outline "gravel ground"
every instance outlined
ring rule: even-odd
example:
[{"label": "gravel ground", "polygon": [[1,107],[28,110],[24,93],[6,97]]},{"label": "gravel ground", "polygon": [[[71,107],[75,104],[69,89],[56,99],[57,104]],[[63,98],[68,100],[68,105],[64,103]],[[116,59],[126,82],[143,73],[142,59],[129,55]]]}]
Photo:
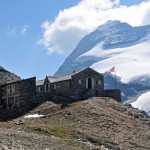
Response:
[{"label": "gravel ground", "polygon": [[[142,111],[133,108],[129,105],[124,105],[117,102],[110,98],[92,98],[87,100],[73,103],[62,109],[61,105],[53,103],[49,101],[44,103],[28,113],[29,114],[35,114],[37,113],[45,116],[41,118],[32,118],[26,119],[22,117],[10,121],[4,122],[0,122],[0,149],[31,150],[94,150],[98,150],[104,147],[110,150],[150,150],[150,118]],[[21,119],[22,123],[18,125],[16,124]]]}]

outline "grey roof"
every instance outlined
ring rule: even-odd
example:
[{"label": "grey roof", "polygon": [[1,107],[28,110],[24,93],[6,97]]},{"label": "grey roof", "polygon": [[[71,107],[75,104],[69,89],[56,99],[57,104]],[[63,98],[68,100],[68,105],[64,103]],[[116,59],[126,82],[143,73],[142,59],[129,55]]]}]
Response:
[{"label": "grey roof", "polygon": [[66,75],[55,78],[53,78],[53,81],[52,79],[50,83],[60,82],[61,81],[70,80],[73,74],[68,74],[70,75]]},{"label": "grey roof", "polygon": [[[49,76],[50,80],[49,79],[50,83],[60,82],[61,81],[69,80],[73,77],[71,76],[79,73],[89,68],[85,68],[81,70],[70,74],[64,75],[58,77],[54,76]],[[90,69],[92,70],[96,72],[96,71],[91,68]],[[98,72],[97,72],[97,73],[101,74]]]},{"label": "grey roof", "polygon": [[48,79],[50,83],[52,83],[58,78],[60,77],[52,76],[47,76]]},{"label": "grey roof", "polygon": [[[83,69],[77,72],[75,72],[71,74],[64,75],[60,76],[47,76],[48,79],[50,83],[61,82],[62,81],[69,80],[73,77],[71,76],[79,73],[89,68],[84,68],[86,69]],[[37,86],[43,85],[45,80],[39,80],[41,81],[37,81],[36,87]],[[96,72],[96,71],[91,68],[90,69],[92,70]],[[100,74],[101,73],[97,72],[98,73]]]},{"label": "grey roof", "polygon": [[39,80],[36,82],[36,86],[40,86],[43,85],[45,80]]}]

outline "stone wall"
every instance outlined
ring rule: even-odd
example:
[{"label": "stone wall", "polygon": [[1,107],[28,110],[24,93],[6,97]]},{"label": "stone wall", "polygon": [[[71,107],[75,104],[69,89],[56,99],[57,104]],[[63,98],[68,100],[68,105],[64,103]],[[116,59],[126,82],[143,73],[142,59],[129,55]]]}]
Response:
[{"label": "stone wall", "polygon": [[[2,96],[2,92],[1,85],[0,86],[0,106],[2,105],[2,101],[1,100]],[[0,108],[0,109],[1,109],[2,108]]]},{"label": "stone wall", "polygon": [[87,90],[88,91],[81,93],[83,94],[76,98],[81,99],[86,99],[92,97],[109,97],[114,99],[119,102],[121,102],[121,91],[118,89],[103,90],[91,89]]},{"label": "stone wall", "polygon": [[53,94],[50,92],[36,92],[36,95],[34,103],[38,102],[36,103],[42,102],[47,100],[51,100],[53,98]]},{"label": "stone wall", "polygon": [[[40,90],[39,90],[41,86],[36,86],[36,92],[40,92]],[[42,87],[43,87],[43,86],[42,85]]]},{"label": "stone wall", "polygon": [[22,107],[27,106],[25,107],[29,107],[31,103],[35,100],[36,90],[36,79],[34,76],[33,78],[25,79],[27,80],[22,80],[20,83],[20,106]]},{"label": "stone wall", "polygon": [[64,80],[66,81],[55,82],[57,83],[52,83],[50,87],[50,92],[53,94],[58,95],[62,96],[60,95],[65,96],[71,96],[71,80]]},{"label": "stone wall", "polygon": [[121,90],[117,89],[111,89],[109,90],[104,90],[100,91],[96,94],[98,94],[98,96],[105,97],[109,97],[115,99],[116,101],[121,102]]},{"label": "stone wall", "polygon": [[[71,91],[72,95],[82,95],[87,92],[91,90],[92,92],[92,90],[87,88],[86,85],[86,80],[87,78],[91,78],[94,82],[94,87],[91,89],[103,90],[104,88],[104,80],[103,75],[102,75],[95,71],[89,68],[87,68],[87,69],[72,76],[71,87]],[[83,80],[83,84],[79,84],[79,80]],[[101,83],[99,84],[96,82],[100,81]]]}]

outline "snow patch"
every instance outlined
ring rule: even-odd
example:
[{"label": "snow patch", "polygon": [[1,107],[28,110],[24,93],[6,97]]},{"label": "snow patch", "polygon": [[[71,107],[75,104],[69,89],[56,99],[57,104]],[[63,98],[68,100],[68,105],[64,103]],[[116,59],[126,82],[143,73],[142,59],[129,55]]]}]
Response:
[{"label": "snow patch", "polygon": [[35,114],[31,114],[33,115],[28,115],[23,118],[39,118],[43,116],[44,115]]},{"label": "snow patch", "polygon": [[150,117],[150,104],[149,106],[150,102],[150,91],[147,92],[143,94],[139,97],[138,98],[135,102],[131,103],[131,105],[135,108],[139,108],[137,109],[144,110]]},{"label": "snow patch", "polygon": [[144,42],[133,46],[124,48],[120,48],[105,50],[102,49],[101,44],[97,45],[92,49],[79,57],[78,58],[82,59],[82,57],[86,57],[90,59],[91,59],[92,56],[100,59],[99,60],[99,61],[92,65],[91,67],[97,71],[103,73],[110,70],[111,67],[112,69],[112,66],[116,66],[116,74],[121,77],[121,81],[125,83],[129,83],[132,78],[138,76],[142,76],[148,73],[149,73],[150,63],[149,59],[150,57],[150,43],[148,42]]}]

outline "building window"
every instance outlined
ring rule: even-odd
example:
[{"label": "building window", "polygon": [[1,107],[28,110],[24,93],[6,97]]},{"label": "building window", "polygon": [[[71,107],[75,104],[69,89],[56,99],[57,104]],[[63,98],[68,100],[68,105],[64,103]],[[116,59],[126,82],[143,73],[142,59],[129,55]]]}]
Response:
[{"label": "building window", "polygon": [[56,83],[55,85],[54,83],[53,88],[56,89],[57,87]]},{"label": "building window", "polygon": [[39,89],[40,93],[41,92],[43,91],[43,87],[41,86]]},{"label": "building window", "polygon": [[101,80],[96,80],[96,84],[99,85],[101,85]]},{"label": "building window", "polygon": [[10,93],[12,93],[12,86],[10,86]]},{"label": "building window", "polygon": [[6,90],[3,86],[2,88],[2,96],[5,96],[6,94],[5,90],[6,92]]},{"label": "building window", "polygon": [[17,92],[17,86],[16,84],[14,88],[15,92]]},{"label": "building window", "polygon": [[49,89],[48,82],[46,85],[46,92],[50,90],[47,89]]},{"label": "building window", "polygon": [[79,78],[78,83],[82,85],[83,83],[83,79],[80,79]]},{"label": "building window", "polygon": [[15,85],[15,92],[19,92],[19,85]]}]

